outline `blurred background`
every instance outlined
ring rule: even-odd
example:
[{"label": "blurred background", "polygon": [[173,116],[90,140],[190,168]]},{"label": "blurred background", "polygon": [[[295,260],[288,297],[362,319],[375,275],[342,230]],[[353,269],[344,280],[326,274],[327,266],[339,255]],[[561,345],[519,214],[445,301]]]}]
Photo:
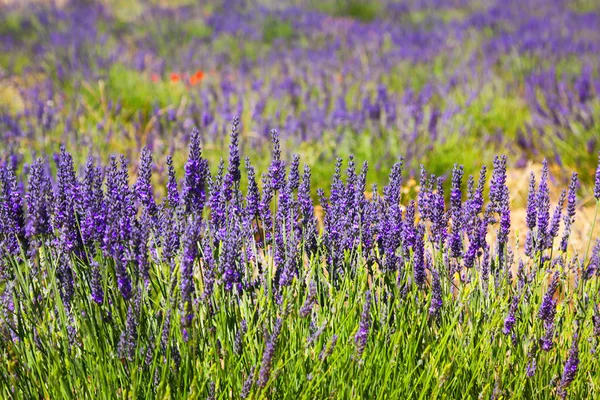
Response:
[{"label": "blurred background", "polygon": [[[228,144],[228,123],[234,115],[242,117],[242,150],[265,172],[271,150],[269,129],[279,129],[287,161],[294,152],[313,168],[314,186],[328,188],[336,157],[354,155],[357,162],[370,162],[369,181],[384,185],[391,166],[399,156],[405,157],[408,174],[417,178],[420,163],[437,175],[448,174],[455,163],[464,164],[466,174],[476,173],[484,162],[490,165],[495,154],[508,154],[512,184],[517,187],[515,202],[522,204],[520,193],[526,194],[529,168],[535,170],[545,157],[550,161],[556,186],[565,186],[572,170],[581,173],[583,204],[589,196],[600,143],[600,1],[594,0],[433,0],[217,1],[159,0],[45,1],[0,0],[0,159],[25,169],[34,157],[52,158],[63,142],[74,154],[75,162],[82,165],[90,154],[106,162],[110,154],[124,154],[135,160],[144,145],[154,151],[157,172],[163,171],[165,155],[173,154],[176,167],[184,165],[191,128],[199,127],[204,143],[204,155],[215,169]],[[408,179],[408,188],[418,182]]]}]

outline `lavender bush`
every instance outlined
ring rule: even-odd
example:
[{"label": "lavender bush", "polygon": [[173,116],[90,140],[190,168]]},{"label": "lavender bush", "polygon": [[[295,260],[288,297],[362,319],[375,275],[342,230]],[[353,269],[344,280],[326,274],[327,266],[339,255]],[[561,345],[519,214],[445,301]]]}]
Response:
[{"label": "lavender bush", "polygon": [[[476,172],[479,158],[489,164],[498,151],[514,154],[509,165],[524,166],[528,160],[548,159],[550,164],[576,170],[587,186],[600,144],[597,137],[600,108],[599,95],[600,9],[594,1],[531,0],[525,10],[521,1],[439,0],[348,0],[261,2],[249,4],[238,0],[149,4],[131,0],[113,4],[72,0],[61,6],[4,6],[0,13],[0,119],[1,157],[32,163],[37,157],[59,151],[59,143],[76,143],[103,158],[116,151],[136,160],[145,145],[160,159],[172,153],[174,166],[183,167],[185,146],[193,126],[201,128],[203,144],[216,151],[205,154],[216,167],[221,151],[226,151],[227,124],[235,114],[240,117],[245,154],[251,154],[262,171],[272,128],[280,128],[283,142],[313,164],[313,176],[321,182],[329,178],[326,165],[340,156],[346,158],[351,154],[371,163],[372,181],[383,185],[401,147],[408,175],[416,176],[420,163],[426,162],[432,173],[445,175],[455,163],[463,164],[467,175]],[[77,163],[85,163],[85,155],[73,154]]]},{"label": "lavender bush", "polygon": [[[324,219],[317,218],[311,203],[310,169],[295,156],[289,165],[280,156],[279,134],[273,130],[274,153],[259,188],[250,159],[242,168],[237,119],[232,120],[229,158],[213,174],[201,151],[198,132],[192,133],[185,170],[174,169],[169,157],[166,195],[160,200],[151,175],[158,162],[147,149],[142,151],[139,174],[132,181],[127,172],[128,159],[111,157],[105,166],[90,158],[78,175],[70,154],[64,147],[53,165],[42,157],[18,175],[9,163],[1,168],[0,213],[1,267],[0,390],[6,398],[78,398],[99,397],[142,398],[374,397],[409,398],[420,396],[547,398],[551,396],[594,397],[600,382],[595,370],[600,328],[598,289],[600,246],[581,256],[569,246],[569,226],[573,223],[576,177],[572,183],[564,219],[564,195],[552,215],[545,187],[550,174],[545,168],[540,178],[532,176],[527,237],[531,244],[525,252],[513,231],[506,177],[507,158],[495,158],[487,200],[483,197],[487,169],[482,168],[477,187],[473,176],[465,186],[461,166],[454,167],[450,201],[445,203],[441,181],[422,168],[422,186],[416,203],[403,198],[400,190],[404,173],[402,159],[395,164],[382,194],[375,188],[367,199],[368,164],[358,171],[351,157],[342,173],[343,160],[337,161],[328,195],[319,190]],[[595,175],[596,193],[600,193],[600,179]]]}]

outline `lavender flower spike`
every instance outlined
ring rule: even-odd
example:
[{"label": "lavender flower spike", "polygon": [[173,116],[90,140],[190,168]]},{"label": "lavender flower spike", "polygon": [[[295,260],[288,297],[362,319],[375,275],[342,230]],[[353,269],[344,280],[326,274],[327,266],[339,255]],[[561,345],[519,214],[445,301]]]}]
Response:
[{"label": "lavender flower spike", "polygon": [[600,202],[600,151],[599,154],[599,159],[598,164],[595,175],[595,179],[594,194],[595,199]]},{"label": "lavender flower spike", "polygon": [[558,393],[561,398],[566,398],[567,394],[567,389],[569,385],[573,382],[577,373],[579,362],[578,339],[577,333],[575,334],[573,340],[571,348],[569,352],[569,356],[565,364],[562,377],[560,382],[559,387]]}]

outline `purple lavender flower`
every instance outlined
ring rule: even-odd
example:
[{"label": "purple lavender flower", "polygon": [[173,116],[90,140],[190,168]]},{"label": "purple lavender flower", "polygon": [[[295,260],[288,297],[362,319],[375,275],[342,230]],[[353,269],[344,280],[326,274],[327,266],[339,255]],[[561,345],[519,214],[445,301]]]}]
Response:
[{"label": "purple lavender flower", "polygon": [[324,348],[323,349],[319,355],[319,357],[320,361],[324,362],[333,352],[335,348],[338,339],[338,335],[333,335],[330,342],[329,346]]},{"label": "purple lavender flower", "polygon": [[595,175],[594,198],[595,196],[596,201],[600,201],[600,152],[599,155],[598,160],[599,158],[598,164]]},{"label": "purple lavender flower", "polygon": [[140,164],[137,181],[134,187],[135,196],[143,207],[152,215],[156,214],[157,209],[153,194],[153,190],[151,182],[152,166],[153,165],[152,158],[152,154],[148,148],[144,147],[141,153]]},{"label": "purple lavender flower", "polygon": [[222,278],[225,289],[230,292],[236,286],[240,291],[242,288],[242,274],[240,269],[241,247],[240,233],[238,225],[234,223],[227,234],[224,240],[222,252],[220,254],[219,262],[223,273]]},{"label": "purple lavender flower", "polygon": [[578,180],[578,176],[577,173],[573,173],[572,176],[568,191],[567,200],[567,210],[564,219],[565,228],[564,229],[563,234],[560,245],[560,249],[563,253],[567,251],[568,242],[573,224],[575,219],[576,211],[576,192]]},{"label": "purple lavender flower", "polygon": [[545,332],[544,336],[540,339],[541,346],[540,346],[542,350],[547,352],[553,349],[554,343],[553,344],[554,332],[555,327],[553,321],[551,322],[545,321],[543,325],[544,325]]},{"label": "purple lavender flower", "polygon": [[519,296],[513,296],[508,315],[504,321],[503,332],[504,335],[508,335],[511,334],[513,328],[516,321],[515,315],[519,304]]},{"label": "purple lavender flower", "polygon": [[282,319],[278,317],[273,328],[273,332],[266,342],[265,348],[263,353],[261,365],[259,372],[259,376],[257,382],[257,386],[260,388],[264,388],[267,384],[270,378],[275,354],[280,333],[282,326]]},{"label": "purple lavender flower", "polygon": [[281,160],[281,154],[279,136],[278,132],[274,128],[271,132],[272,141],[274,146],[272,154],[272,159],[271,164],[269,168],[269,177],[271,182],[271,186],[274,191],[280,190],[284,187],[286,183],[285,174],[285,162]]},{"label": "purple lavender flower", "polygon": [[494,169],[492,175],[492,180],[490,188],[490,197],[492,209],[500,215],[500,226],[498,232],[498,255],[499,265],[504,265],[504,253],[508,240],[508,236],[510,232],[511,221],[510,216],[510,204],[509,191],[506,182],[507,177],[506,172],[506,167],[507,157],[503,156],[494,158]]},{"label": "purple lavender flower", "polygon": [[301,184],[298,190],[297,199],[300,209],[304,243],[304,248],[307,253],[315,252],[317,248],[317,221],[314,210],[311,194],[311,171],[307,164],[305,166]]},{"label": "purple lavender flower", "polygon": [[355,335],[354,339],[356,346],[357,351],[356,358],[360,359],[366,347],[369,334],[370,324],[371,291],[367,291],[365,294],[365,300],[362,311],[360,319],[359,328]]},{"label": "purple lavender flower", "polygon": [[440,277],[437,269],[432,269],[432,290],[431,301],[429,311],[429,315],[436,318],[439,318],[441,309],[443,305],[442,290],[440,281]]},{"label": "purple lavender flower", "polygon": [[592,316],[593,334],[596,338],[600,336],[600,308],[598,304],[594,304],[594,311]]},{"label": "purple lavender flower", "polygon": [[431,230],[432,235],[431,240],[436,246],[442,246],[445,241],[447,233],[447,216],[445,212],[445,206],[443,184],[443,180],[441,177],[437,179],[437,186],[436,191],[432,194],[431,209],[431,219],[432,223]]},{"label": "purple lavender flower", "polygon": [[44,171],[44,161],[40,157],[31,167],[29,177],[28,188],[26,197],[27,201],[28,217],[26,231],[29,238],[51,233],[52,228],[50,219],[53,199],[50,180]]},{"label": "purple lavender flower", "polygon": [[101,242],[103,238],[106,227],[106,206],[104,200],[104,193],[102,189],[102,183],[103,179],[101,169],[94,166],[93,160],[90,156],[86,163],[84,176],[81,188],[81,213],[83,217],[80,223],[81,236],[85,244],[91,248],[92,242]]},{"label": "purple lavender flower", "polygon": [[574,380],[576,376],[578,368],[579,363],[578,340],[578,336],[576,333],[573,338],[573,342],[571,347],[569,351],[569,356],[565,364],[562,377],[559,386],[559,396],[564,399],[567,395],[567,389]]},{"label": "purple lavender flower", "polygon": [[553,322],[556,311],[556,302],[553,298],[558,288],[559,284],[559,273],[555,272],[553,276],[552,280],[543,298],[538,314],[538,318],[543,321],[549,322]]},{"label": "purple lavender flower", "polygon": [[79,184],[76,178],[72,158],[62,145],[60,155],[57,176],[57,192],[55,195],[55,227],[59,229],[61,242],[65,251],[69,252],[80,246],[80,238],[76,213],[76,201],[80,201],[79,192]]},{"label": "purple lavender flower", "polygon": [[463,250],[461,233],[462,227],[462,195],[461,188],[463,176],[464,174],[463,167],[455,165],[453,170],[452,179],[452,186],[451,190],[450,201],[452,224],[452,233],[450,239],[450,249],[452,257],[457,258],[461,256]]},{"label": "purple lavender flower", "polygon": [[245,381],[244,382],[241,393],[240,394],[240,398],[245,399],[249,396],[252,386],[254,382],[254,376],[255,366],[252,366]]},{"label": "purple lavender flower", "polygon": [[231,123],[231,132],[230,136],[231,140],[229,147],[229,162],[226,175],[225,176],[223,184],[223,190],[226,201],[230,201],[232,199],[234,190],[238,190],[237,187],[241,179],[239,147],[239,126],[240,122],[238,117],[235,117]]},{"label": "purple lavender flower", "polygon": [[204,243],[202,256],[204,261],[203,266],[204,291],[203,296],[206,299],[210,298],[213,292],[217,272],[217,268],[213,254],[213,251],[210,245],[210,240],[205,240]]},{"label": "purple lavender flower", "polygon": [[299,155],[295,154],[294,153],[290,167],[290,170],[288,178],[288,184],[292,192],[298,190],[300,183],[300,176],[299,171],[300,159]]},{"label": "purple lavender flower", "polygon": [[92,300],[96,303],[100,305],[104,302],[104,292],[102,286],[102,279],[99,267],[99,265],[96,261],[92,261],[91,266],[92,269],[91,274],[91,284],[90,282]]},{"label": "purple lavender flower", "polygon": [[126,322],[118,343],[118,353],[120,358],[129,361],[133,361],[137,344],[137,319],[138,307],[134,304],[130,304],[128,308]]},{"label": "purple lavender flower", "polygon": [[309,290],[308,295],[304,303],[299,312],[299,314],[302,318],[306,318],[311,313],[313,305],[316,304],[317,296],[317,289],[315,281],[311,281],[309,285]]},{"label": "purple lavender flower", "polygon": [[243,343],[244,337],[247,332],[247,324],[245,319],[243,319],[240,323],[240,325],[235,335],[233,348],[236,355],[241,355],[243,351]]},{"label": "purple lavender flower", "polygon": [[419,223],[417,230],[416,240],[415,244],[413,261],[413,265],[414,277],[415,283],[421,287],[425,284],[426,277],[425,268],[425,262],[424,235],[425,229],[423,223]]},{"label": "purple lavender flower", "polygon": [[129,300],[132,295],[132,286],[130,277],[127,271],[125,262],[119,259],[115,260],[115,271],[117,279],[117,285],[120,292],[122,296],[125,300]]},{"label": "purple lavender flower", "polygon": [[196,213],[201,214],[205,204],[206,198],[206,179],[208,175],[208,164],[206,160],[201,157],[200,134],[198,130],[194,129],[191,136],[189,154],[187,162],[185,166],[185,173],[183,189],[183,198],[186,209],[189,213]]},{"label": "purple lavender flower", "polygon": [[258,217],[258,209],[260,200],[259,189],[256,180],[256,176],[254,168],[250,162],[250,160],[247,156],[245,159],[245,164],[248,175],[248,186],[246,198],[246,208],[245,212],[248,220],[251,221]]},{"label": "purple lavender flower", "polygon": [[527,202],[526,217],[526,221],[527,225],[530,230],[534,230],[536,226],[537,220],[537,212],[536,189],[536,183],[535,174],[531,171],[530,178],[529,189]]},{"label": "purple lavender flower", "polygon": [[583,278],[587,280],[587,279],[591,279],[594,275],[597,275],[600,271],[600,239],[596,239],[589,262],[587,266],[583,272]]},{"label": "purple lavender flower", "polygon": [[544,250],[547,242],[546,236],[548,231],[548,227],[550,222],[550,202],[548,182],[548,164],[546,160],[543,161],[542,175],[537,195],[537,208],[538,214],[537,225],[538,229],[537,248],[540,251]]},{"label": "purple lavender flower", "polygon": [[5,235],[5,243],[0,242],[0,246],[5,247],[10,254],[17,255],[20,251],[20,242],[24,242],[25,238],[25,225],[22,195],[19,189],[16,176],[11,164],[7,164],[5,168],[0,168],[0,177],[1,181],[0,192],[0,229]]},{"label": "purple lavender flower", "polygon": [[180,280],[181,292],[182,318],[182,325],[185,327],[189,327],[194,316],[193,307],[194,277],[194,267],[195,261],[198,255],[199,226],[193,223],[187,228],[183,241],[183,255],[181,263],[181,276]]},{"label": "purple lavender flower", "polygon": [[176,177],[175,170],[173,166],[173,160],[171,156],[167,156],[166,161],[168,168],[167,194],[167,204],[172,208],[176,208],[179,204],[180,200],[179,195],[178,185]]},{"label": "purple lavender flower", "polygon": [[275,189],[271,184],[271,179],[264,173],[262,177],[263,189],[263,193],[259,207],[259,214],[262,221],[262,225],[264,234],[265,243],[270,243],[272,239],[273,219],[272,220],[271,205],[273,194]]}]

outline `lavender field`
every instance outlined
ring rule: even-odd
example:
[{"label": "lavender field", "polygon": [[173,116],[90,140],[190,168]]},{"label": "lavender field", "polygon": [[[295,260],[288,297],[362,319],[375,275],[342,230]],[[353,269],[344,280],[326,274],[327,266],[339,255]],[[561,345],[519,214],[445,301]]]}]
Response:
[{"label": "lavender field", "polygon": [[0,399],[176,399],[517,398],[600,398],[600,215],[600,3],[593,0],[442,0],[210,1],[73,0],[0,3]]}]

